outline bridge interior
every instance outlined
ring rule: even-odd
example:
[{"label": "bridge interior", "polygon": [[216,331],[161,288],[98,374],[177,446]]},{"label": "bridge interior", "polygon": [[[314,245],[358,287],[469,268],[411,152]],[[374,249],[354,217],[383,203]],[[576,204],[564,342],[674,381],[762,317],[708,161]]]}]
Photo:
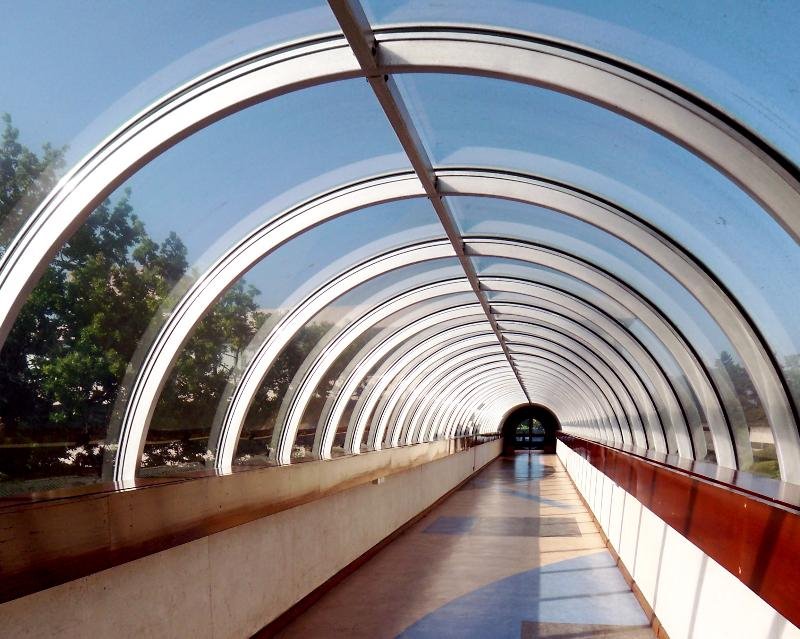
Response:
[{"label": "bridge interior", "polygon": [[567,0],[273,0],[265,3],[186,0],[144,4],[43,0],[0,7],[0,140],[0,633],[13,637],[103,637],[394,636],[632,637],[794,639],[800,637],[800,164],[800,12],[793,4]]},{"label": "bridge interior", "polygon": [[579,637],[613,639],[646,639],[654,637],[649,620],[624,580],[593,519],[556,455],[524,451],[497,459],[366,564],[331,591],[278,635],[283,638],[326,637],[429,639],[451,637],[489,637],[519,639]]}]

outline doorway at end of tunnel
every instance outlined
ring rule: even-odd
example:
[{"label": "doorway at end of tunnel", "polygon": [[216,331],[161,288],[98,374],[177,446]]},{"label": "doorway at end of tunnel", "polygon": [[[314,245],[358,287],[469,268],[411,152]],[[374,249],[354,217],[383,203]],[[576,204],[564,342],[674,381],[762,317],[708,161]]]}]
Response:
[{"label": "doorway at end of tunnel", "polygon": [[502,426],[503,442],[503,454],[512,454],[518,450],[541,450],[546,453],[555,453],[556,447],[556,433],[561,430],[558,419],[552,411],[541,405],[530,404],[519,407],[512,411],[506,418]]}]

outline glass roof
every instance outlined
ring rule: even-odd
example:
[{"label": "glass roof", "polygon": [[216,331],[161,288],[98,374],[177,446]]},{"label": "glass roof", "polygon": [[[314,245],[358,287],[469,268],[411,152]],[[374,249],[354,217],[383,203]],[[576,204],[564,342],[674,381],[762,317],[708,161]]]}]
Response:
[{"label": "glass roof", "polygon": [[[0,165],[0,496],[112,480],[122,483],[172,473],[232,472],[233,466],[295,463],[499,430],[496,420],[517,405],[540,400],[561,415],[563,430],[615,444],[666,452],[800,483],[800,306],[795,274],[800,271],[798,63],[794,8],[777,1],[765,7],[666,6],[656,2],[363,0],[368,25],[358,24],[358,3],[294,2],[107,5],[88,1],[9,5],[0,34],[0,58],[27,61],[2,68]],[[554,66],[529,64],[530,56],[549,56]]]},{"label": "glass roof", "polygon": [[799,19],[792,0],[779,0],[767,3],[728,3],[723,8],[712,3],[684,3],[673,5],[655,0],[636,1],[614,0],[599,3],[592,0],[496,0],[490,3],[479,0],[448,0],[433,2],[422,0],[368,0],[363,3],[374,26],[413,23],[436,23],[490,26],[577,44],[648,70],[692,91],[728,112],[769,140],[797,162],[800,158],[800,124],[796,107],[800,61],[800,45],[794,37]]},{"label": "glass roof", "polygon": [[67,158],[70,165],[124,122],[164,94],[203,73],[252,52],[309,35],[340,30],[327,4],[318,0],[275,0],[259,5],[239,0],[222,5],[212,1],[179,0],[165,4],[152,0],[135,3],[109,3],[93,0],[66,3],[54,0],[4,5],[0,59],[25,61],[23,73],[18,65],[2,65],[0,79],[4,88],[2,111],[12,114],[19,127],[27,133],[28,144],[37,147],[46,142],[69,146]]}]

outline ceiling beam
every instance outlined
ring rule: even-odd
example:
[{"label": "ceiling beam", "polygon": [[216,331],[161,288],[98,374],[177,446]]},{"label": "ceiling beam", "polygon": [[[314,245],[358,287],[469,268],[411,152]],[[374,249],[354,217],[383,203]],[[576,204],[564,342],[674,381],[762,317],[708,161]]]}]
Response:
[{"label": "ceiling beam", "polygon": [[497,338],[509,364],[527,400],[531,400],[483,289],[472,261],[465,252],[464,242],[448,204],[438,190],[436,177],[430,159],[397,87],[391,76],[383,73],[378,62],[378,45],[363,8],[357,0],[329,0],[329,4],[343,31],[364,74],[397,136],[440,221],[470,284]]}]

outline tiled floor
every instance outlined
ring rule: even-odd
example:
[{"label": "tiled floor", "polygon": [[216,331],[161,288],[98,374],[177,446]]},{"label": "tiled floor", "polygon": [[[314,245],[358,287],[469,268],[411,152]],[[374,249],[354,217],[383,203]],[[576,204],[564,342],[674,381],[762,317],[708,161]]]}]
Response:
[{"label": "tiled floor", "polygon": [[442,639],[446,638],[551,639],[649,639],[653,636],[641,609],[604,546],[598,532],[556,456],[520,452],[513,458],[499,458],[410,530],[331,591],[279,636],[286,638],[363,638]]}]

